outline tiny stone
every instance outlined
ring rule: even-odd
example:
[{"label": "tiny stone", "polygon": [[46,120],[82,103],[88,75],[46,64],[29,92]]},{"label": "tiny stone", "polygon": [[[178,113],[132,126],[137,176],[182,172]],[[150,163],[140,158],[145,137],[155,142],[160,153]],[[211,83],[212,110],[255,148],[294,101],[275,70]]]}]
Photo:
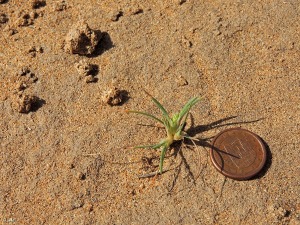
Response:
[{"label": "tiny stone", "polygon": [[178,85],[179,86],[183,86],[188,85],[188,83],[186,79],[182,76],[179,76],[176,80],[176,81]]},{"label": "tiny stone", "polygon": [[73,209],[77,209],[82,207],[84,204],[82,200],[78,199],[73,203],[71,208]]}]

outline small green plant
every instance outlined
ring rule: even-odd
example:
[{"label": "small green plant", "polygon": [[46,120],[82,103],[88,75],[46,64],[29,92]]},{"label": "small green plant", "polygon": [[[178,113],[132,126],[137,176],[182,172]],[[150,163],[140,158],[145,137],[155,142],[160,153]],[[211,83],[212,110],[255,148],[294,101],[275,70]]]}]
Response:
[{"label": "small green plant", "polygon": [[137,111],[133,110],[126,111],[130,113],[135,113],[139,114],[144,115],[153,119],[164,125],[167,133],[167,137],[156,144],[151,145],[147,145],[137,146],[133,148],[148,148],[157,149],[161,148],[160,162],[159,167],[159,173],[162,174],[163,169],[163,165],[164,159],[166,152],[172,143],[175,141],[184,140],[182,139],[187,138],[192,140],[196,140],[188,135],[187,133],[183,131],[189,111],[201,98],[195,97],[191,98],[184,106],[179,113],[174,114],[173,116],[169,116],[168,112],[166,110],[159,101],[147,93],[151,98],[157,107],[161,110],[162,114],[162,118],[160,119],[146,112]]}]

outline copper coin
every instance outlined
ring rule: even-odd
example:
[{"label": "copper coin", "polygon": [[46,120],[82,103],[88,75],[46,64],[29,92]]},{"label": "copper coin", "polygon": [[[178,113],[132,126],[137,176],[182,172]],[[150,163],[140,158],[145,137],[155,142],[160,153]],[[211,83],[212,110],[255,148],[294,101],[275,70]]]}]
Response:
[{"label": "copper coin", "polygon": [[232,129],[227,129],[221,132],[214,138],[212,146],[210,153],[210,157],[213,164],[219,172],[228,177],[238,180],[245,180],[250,178],[257,174],[263,167],[266,161],[266,149],[261,139],[255,134],[247,130],[240,128],[230,128]]}]

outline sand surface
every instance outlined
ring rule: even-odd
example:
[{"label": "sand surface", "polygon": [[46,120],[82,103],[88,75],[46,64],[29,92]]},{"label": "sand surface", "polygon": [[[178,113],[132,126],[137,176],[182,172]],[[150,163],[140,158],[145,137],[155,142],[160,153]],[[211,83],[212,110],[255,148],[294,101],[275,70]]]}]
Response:
[{"label": "sand surface", "polygon": [[[300,162],[299,155],[300,115],[300,2],[296,0],[252,1],[218,0],[214,1],[178,0],[156,1],[71,0],[50,1],[0,0],[0,222],[4,224],[300,224]],[[259,135],[265,142],[268,150],[267,163],[260,174],[248,181],[238,181],[225,177],[214,168],[208,156],[212,139],[225,128],[242,127]],[[185,130],[200,140],[195,148],[190,142],[176,144],[167,153],[164,166],[168,171],[160,176],[138,179],[139,175],[158,170],[160,152],[155,150],[129,148],[140,144],[157,143],[166,133],[155,121],[139,115],[124,113],[129,109],[142,110],[160,116],[160,113],[144,90],[157,98],[171,112],[177,112],[192,96],[199,96],[203,98],[191,111]],[[91,30],[102,37],[91,54],[77,54],[71,51],[66,41],[71,30],[79,21],[85,21]],[[109,95],[120,94],[119,99],[108,100]]]}]

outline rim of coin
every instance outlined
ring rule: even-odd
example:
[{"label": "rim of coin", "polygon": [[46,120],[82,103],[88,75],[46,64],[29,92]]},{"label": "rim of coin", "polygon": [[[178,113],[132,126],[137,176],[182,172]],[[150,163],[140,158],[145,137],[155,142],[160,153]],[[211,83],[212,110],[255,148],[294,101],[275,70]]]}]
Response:
[{"label": "rim of coin", "polygon": [[221,132],[213,139],[212,146],[210,150],[210,157],[212,162],[214,166],[219,172],[227,177],[237,180],[245,180],[249,179],[259,173],[264,166],[266,161],[267,154],[265,146],[262,140],[259,136],[248,130],[241,128],[230,128]]}]

